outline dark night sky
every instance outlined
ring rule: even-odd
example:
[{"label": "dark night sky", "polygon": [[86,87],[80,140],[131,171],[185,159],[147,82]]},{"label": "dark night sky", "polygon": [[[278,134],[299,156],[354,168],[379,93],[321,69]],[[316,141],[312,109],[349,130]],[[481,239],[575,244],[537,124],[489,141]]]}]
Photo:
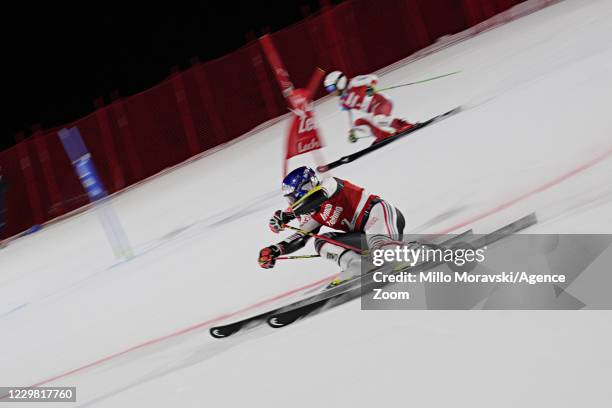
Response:
[{"label": "dark night sky", "polygon": [[109,93],[117,89],[123,97],[145,90],[168,76],[172,66],[188,67],[190,59],[195,56],[204,61],[224,55],[244,45],[248,31],[261,35],[267,26],[274,31],[301,20],[305,6],[313,13],[319,10],[319,0],[242,2],[214,1],[198,2],[138,3],[140,7],[110,4],[106,2],[86,2],[80,5],[59,9],[55,1],[52,6],[26,5],[14,10],[4,9],[0,29],[2,41],[4,115],[0,128],[0,151],[14,144],[15,134],[20,131],[30,132],[32,124],[39,123],[45,128],[57,126],[86,115],[94,110],[93,100],[101,96],[108,100]]}]

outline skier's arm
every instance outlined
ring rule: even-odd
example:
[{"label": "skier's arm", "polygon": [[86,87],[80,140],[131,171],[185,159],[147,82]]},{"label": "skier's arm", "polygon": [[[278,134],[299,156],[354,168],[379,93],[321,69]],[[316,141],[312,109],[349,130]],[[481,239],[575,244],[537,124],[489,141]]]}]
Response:
[{"label": "skier's arm", "polygon": [[260,252],[258,261],[261,267],[266,269],[273,268],[277,257],[284,254],[295,252],[305,246],[311,235],[305,234],[308,232],[318,233],[321,227],[321,224],[311,218],[301,226],[302,232],[296,232],[284,240],[274,245],[264,248]]},{"label": "skier's arm", "polygon": [[311,218],[304,224],[300,227],[303,232],[296,232],[277,244],[280,248],[282,254],[287,254],[292,253],[304,247],[311,236],[305,233],[318,233],[321,227],[321,224]]}]

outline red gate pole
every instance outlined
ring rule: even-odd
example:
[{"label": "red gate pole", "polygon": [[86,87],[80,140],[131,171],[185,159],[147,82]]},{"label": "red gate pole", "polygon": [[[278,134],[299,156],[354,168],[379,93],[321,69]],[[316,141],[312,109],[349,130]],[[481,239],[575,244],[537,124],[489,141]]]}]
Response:
[{"label": "red gate pole", "polygon": [[[270,119],[278,115],[282,110],[279,111],[278,107],[275,101],[273,89],[269,78],[266,73],[263,60],[263,56],[260,50],[260,44],[253,42],[247,46],[251,59],[257,78],[258,82],[264,101],[268,118]],[[247,40],[250,42],[255,40],[256,36],[252,32],[247,35]]]}]

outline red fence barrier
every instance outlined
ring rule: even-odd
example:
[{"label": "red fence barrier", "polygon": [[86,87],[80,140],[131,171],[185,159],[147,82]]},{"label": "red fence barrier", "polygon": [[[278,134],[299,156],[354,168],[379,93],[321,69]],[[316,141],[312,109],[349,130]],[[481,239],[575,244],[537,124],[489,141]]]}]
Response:
[{"label": "red fence barrier", "polygon": [[[240,136],[260,124],[286,112],[285,103],[258,43],[254,41],[244,47],[221,58],[204,63],[194,63],[190,69],[182,72],[175,71],[167,80],[144,92],[125,98],[114,95],[109,105],[96,101],[97,110],[90,115],[66,126],[78,126],[103,181],[110,194],[201,152]],[[519,3],[524,0],[382,0],[378,1],[352,0],[333,7],[322,0],[322,12],[272,35],[275,44],[296,86],[306,86],[313,69],[318,66],[327,71],[340,68],[350,76],[374,71],[393,63],[431,44],[441,36],[459,32]],[[7,150],[0,153],[0,165],[10,186],[7,195],[7,225],[1,236],[10,236],[87,204],[88,200],[61,145],[55,129],[37,132],[30,138]],[[317,97],[324,93],[321,88]]]}]

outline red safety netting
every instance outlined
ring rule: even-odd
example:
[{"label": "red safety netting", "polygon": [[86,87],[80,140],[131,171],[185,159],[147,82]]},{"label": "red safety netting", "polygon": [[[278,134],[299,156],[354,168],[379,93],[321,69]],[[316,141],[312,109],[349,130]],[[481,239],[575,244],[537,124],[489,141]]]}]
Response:
[{"label": "red safety netting", "polygon": [[[221,58],[204,63],[196,63],[188,70],[174,73],[155,87],[130,97],[113,96],[111,103],[98,109],[88,116],[66,126],[78,126],[104,184],[111,194],[203,151],[238,137],[262,123],[286,112],[287,108],[258,42],[253,42]],[[296,87],[305,87],[316,66],[327,70],[340,69],[351,75],[371,72],[393,63],[431,44],[442,36],[459,32],[523,1],[521,0],[388,0],[376,1],[354,0],[332,7],[322,0],[323,10],[299,23],[271,35]],[[87,204],[88,200],[57,135],[57,129],[37,132],[30,138],[7,150],[0,153],[0,165],[10,188],[6,195],[7,223],[1,237],[11,236]],[[321,88],[317,96],[324,95]]]}]

